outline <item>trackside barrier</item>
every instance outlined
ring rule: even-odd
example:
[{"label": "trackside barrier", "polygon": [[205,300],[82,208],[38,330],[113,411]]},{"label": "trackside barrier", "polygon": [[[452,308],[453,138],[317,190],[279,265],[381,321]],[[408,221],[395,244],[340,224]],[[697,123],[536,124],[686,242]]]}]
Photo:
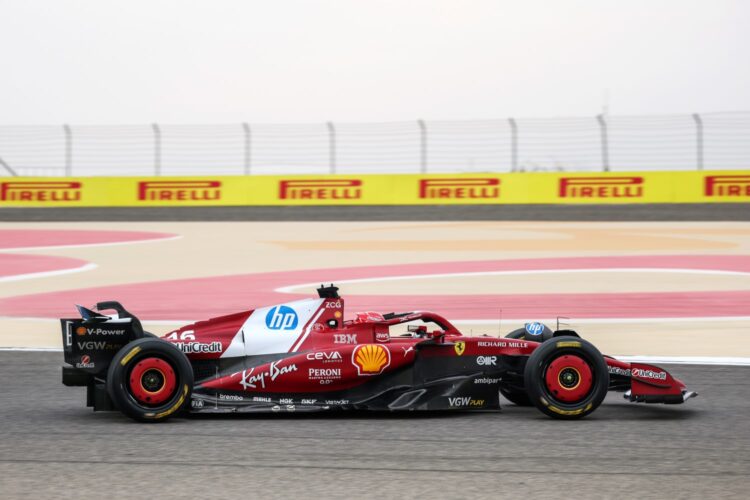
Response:
[{"label": "trackside barrier", "polygon": [[354,175],[165,177],[5,178],[0,183],[0,207],[103,207],[172,206],[367,205],[520,204],[594,204],[750,202],[750,170],[701,172],[695,171],[576,174],[559,173]]}]

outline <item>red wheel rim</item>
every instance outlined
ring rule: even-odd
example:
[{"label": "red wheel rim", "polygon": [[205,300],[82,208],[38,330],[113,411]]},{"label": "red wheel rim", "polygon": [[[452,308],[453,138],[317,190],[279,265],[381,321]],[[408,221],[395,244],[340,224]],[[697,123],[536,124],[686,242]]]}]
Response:
[{"label": "red wheel rim", "polygon": [[158,405],[163,403],[169,399],[173,394],[177,384],[176,376],[174,370],[169,363],[160,358],[152,357],[141,359],[131,370],[129,381],[129,389],[134,398],[140,403],[148,405]]},{"label": "red wheel rim", "polygon": [[562,355],[551,362],[547,369],[545,380],[547,388],[551,396],[562,402],[569,403],[574,403],[579,401],[586,397],[592,388],[593,382],[593,377],[591,369],[587,362],[579,356],[573,355]]}]

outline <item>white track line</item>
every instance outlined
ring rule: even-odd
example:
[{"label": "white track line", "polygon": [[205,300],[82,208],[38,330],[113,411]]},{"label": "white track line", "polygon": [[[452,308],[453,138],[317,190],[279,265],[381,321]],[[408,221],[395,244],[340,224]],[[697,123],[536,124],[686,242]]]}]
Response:
[{"label": "white track line", "polygon": [[[635,362],[667,364],[704,365],[727,366],[750,366],[750,358],[742,357],[715,357],[693,356],[614,356],[616,359],[627,362]],[[63,349],[59,347],[0,347],[0,352],[62,352]]]},{"label": "white track line", "polygon": [[744,357],[718,357],[696,356],[613,356],[619,360],[629,362],[657,363],[666,364],[680,364],[703,365],[742,366],[750,366],[750,358]]},{"label": "white track line", "polygon": [[23,352],[61,352],[64,350],[60,347],[0,347],[0,352],[16,352],[20,351]]},{"label": "white track line", "polygon": [[[750,272],[722,270],[679,268],[587,268],[583,269],[538,269],[503,271],[464,272],[408,275],[388,276],[335,281],[337,285],[352,283],[362,283],[386,281],[443,278],[471,276],[489,276],[562,273],[569,274],[603,272],[628,273],[635,272],[658,273],[706,274],[711,275],[750,275]],[[300,293],[295,290],[302,288],[310,288],[319,286],[320,281],[315,282],[292,285],[277,288],[273,291],[280,293]]]},{"label": "white track line", "polygon": [[[560,326],[579,324],[628,324],[651,323],[676,323],[684,324],[690,321],[724,322],[739,321],[750,321],[750,316],[698,316],[692,317],[688,316],[682,317],[624,318],[578,318],[561,315],[560,316]],[[501,323],[525,323],[531,321],[535,321],[555,325],[558,318],[538,319],[529,318],[525,319],[515,318],[491,318],[489,319],[449,319],[453,324],[472,325],[492,325],[496,326]]]},{"label": "white track line", "polygon": [[10,282],[19,281],[49,277],[89,271],[98,267],[97,264],[92,263],[88,263],[80,267],[49,271],[23,274],[0,277],[0,282]]},{"label": "white track line", "polygon": [[150,243],[168,241],[184,238],[182,235],[174,235],[168,237],[154,238],[138,240],[124,241],[120,241],[101,243],[76,244],[70,245],[55,245],[31,247],[7,248],[0,248],[0,253],[10,253],[24,251],[34,251],[41,250],[78,248],[89,247],[111,246],[133,244]]},{"label": "white track line", "polygon": [[[27,251],[50,250],[89,247],[108,246],[148,243],[174,240],[182,238],[182,235],[174,235],[169,237],[127,241],[73,245],[59,245],[32,247],[14,248],[0,248],[0,253],[9,253]],[[0,277],[0,282],[7,282],[20,281],[68,274],[89,271],[99,267],[95,263],[88,263],[80,267],[60,270],[8,276]]]},{"label": "white track line", "polygon": [[[42,322],[59,323],[59,318],[37,317],[24,317],[0,316],[0,320],[13,321],[35,321]],[[141,320],[144,325],[172,325],[174,324],[185,325],[194,323],[200,320],[194,320]],[[72,304],[71,307],[71,315],[75,315],[76,313]]]}]

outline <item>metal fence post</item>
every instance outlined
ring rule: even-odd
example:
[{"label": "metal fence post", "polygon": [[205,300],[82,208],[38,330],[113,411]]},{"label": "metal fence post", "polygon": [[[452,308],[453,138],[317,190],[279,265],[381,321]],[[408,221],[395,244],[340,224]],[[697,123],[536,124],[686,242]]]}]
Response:
[{"label": "metal fence post", "polygon": [[607,125],[603,115],[600,114],[596,116],[598,122],[600,126],[601,139],[601,143],[602,165],[603,171],[610,171],[609,155],[608,138],[608,134]]},{"label": "metal fence post", "polygon": [[159,125],[155,123],[151,124],[154,135],[154,176],[161,176],[161,131]]},{"label": "metal fence post", "polygon": [[0,156],[0,166],[1,166],[13,176],[17,176],[17,174]]},{"label": "metal fence post", "polygon": [[71,128],[68,124],[64,124],[63,128],[65,136],[65,175],[69,177],[72,175],[72,132]]},{"label": "metal fence post", "polygon": [[420,172],[423,174],[427,173],[427,129],[426,124],[424,120],[421,119],[417,121],[420,131]]},{"label": "metal fence post", "polygon": [[329,166],[331,175],[336,173],[336,130],[334,125],[331,121],[326,123],[329,135]]},{"label": "metal fence post", "polygon": [[510,126],[511,132],[511,172],[516,172],[518,168],[518,133],[517,124],[514,118],[509,118],[508,121]]},{"label": "metal fence post", "polygon": [[692,115],[696,125],[696,154],[697,170],[703,170],[704,166],[704,153],[703,126],[703,122],[701,117],[697,112]]},{"label": "metal fence post", "polygon": [[249,124],[243,122],[242,126],[244,133],[244,174],[248,176],[251,172],[251,130]]}]

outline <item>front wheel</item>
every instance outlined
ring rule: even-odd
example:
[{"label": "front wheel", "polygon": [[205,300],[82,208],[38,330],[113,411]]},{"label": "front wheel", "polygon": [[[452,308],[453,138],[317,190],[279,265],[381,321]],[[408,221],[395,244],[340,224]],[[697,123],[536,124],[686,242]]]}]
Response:
[{"label": "front wheel", "polygon": [[532,353],[527,362],[524,373],[525,385],[529,399],[539,410],[551,417],[562,419],[578,419],[590,414],[600,405],[607,393],[609,384],[609,375],[606,363],[601,353],[590,343],[580,338],[567,336],[555,338],[543,343]]},{"label": "front wheel", "polygon": [[183,408],[190,399],[193,385],[193,375],[192,368],[185,354],[168,342],[157,338],[146,337],[133,341],[122,348],[114,357],[108,370],[107,385],[108,394],[118,409],[135,420],[146,422],[156,422],[165,420]]}]

